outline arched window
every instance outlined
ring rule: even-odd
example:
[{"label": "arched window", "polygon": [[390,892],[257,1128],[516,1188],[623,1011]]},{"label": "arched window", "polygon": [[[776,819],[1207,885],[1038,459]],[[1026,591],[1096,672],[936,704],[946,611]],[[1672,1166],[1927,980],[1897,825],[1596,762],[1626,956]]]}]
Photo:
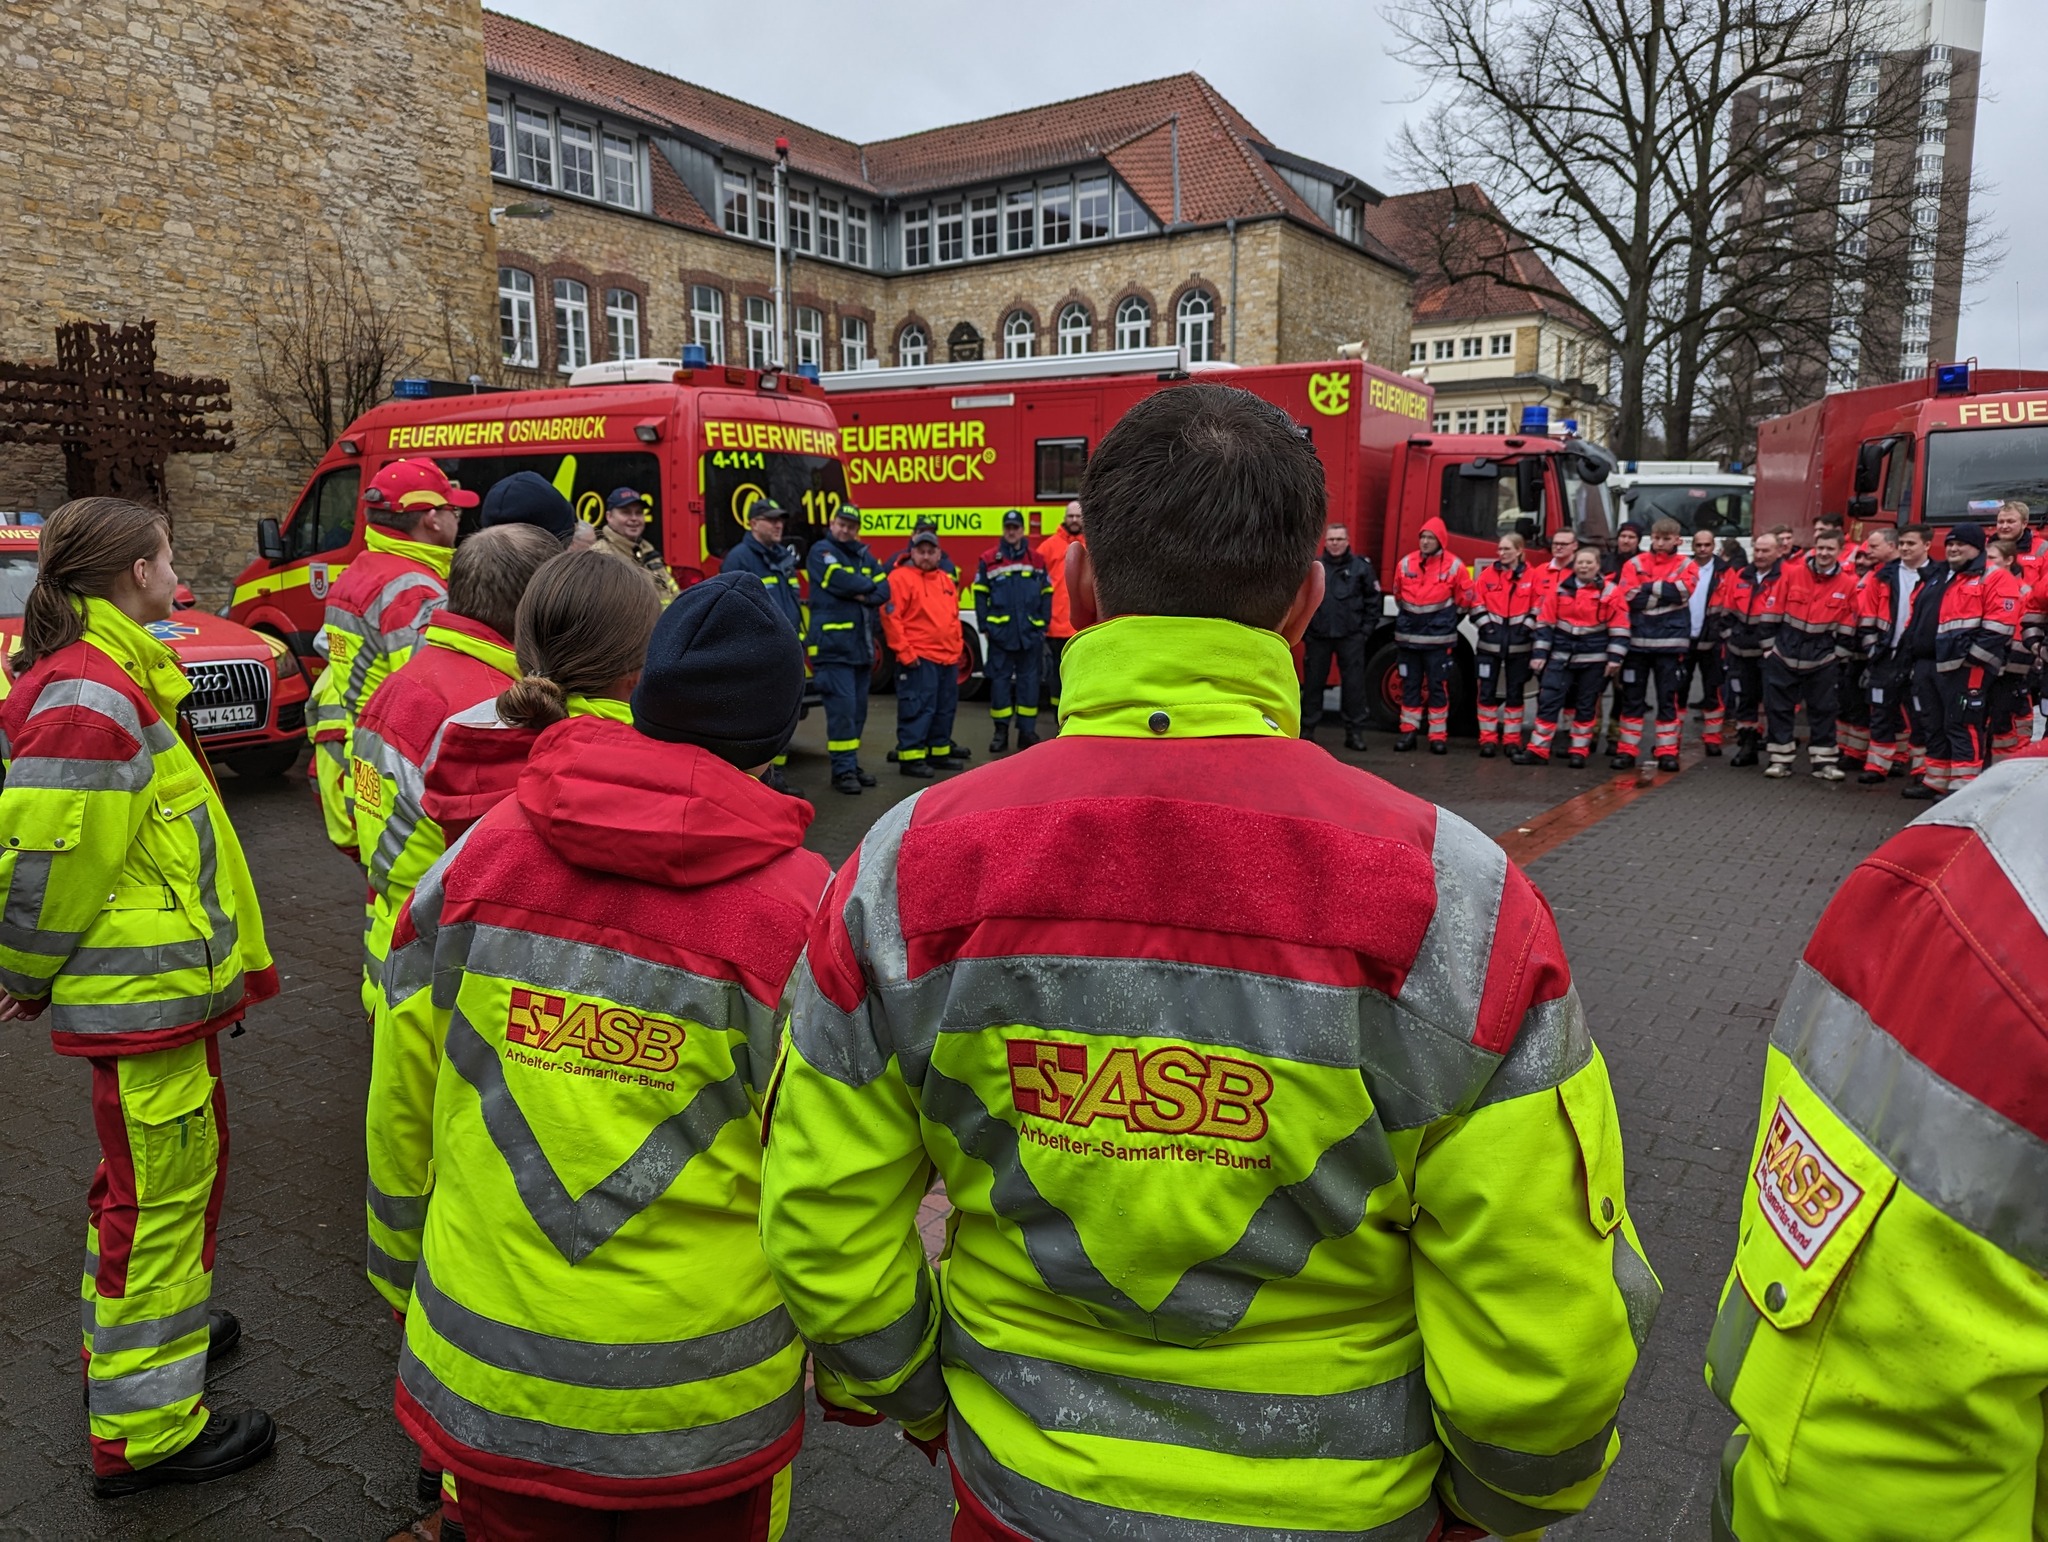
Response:
[{"label": "arched window", "polygon": [[1080,355],[1089,351],[1092,332],[1092,318],[1086,306],[1078,302],[1071,302],[1060,310],[1056,325],[1057,351],[1059,355]]},{"label": "arched window", "polygon": [[898,364],[905,367],[920,366],[928,363],[929,347],[927,335],[921,326],[912,324],[903,328],[899,334],[897,344]]},{"label": "arched window", "polygon": [[1185,350],[1189,362],[1213,361],[1216,357],[1215,337],[1216,301],[1206,290],[1193,289],[1181,298],[1176,309],[1176,343]]},{"label": "arched window", "polygon": [[1152,332],[1152,316],[1148,302],[1137,296],[1129,296],[1120,302],[1115,313],[1115,349],[1120,350],[1142,349],[1150,344]]},{"label": "arched window", "polygon": [[1035,345],[1035,328],[1031,317],[1026,311],[1018,310],[1009,314],[1004,321],[1002,331],[1004,359],[1030,358],[1033,354]]},{"label": "arched window", "polygon": [[640,321],[639,298],[633,291],[615,288],[606,291],[606,313],[611,360],[631,360],[640,357]]},{"label": "arched window", "polygon": [[586,286],[576,280],[558,279],[553,283],[558,370],[566,373],[591,363],[589,298]]},{"label": "arched window", "polygon": [[530,368],[538,366],[538,346],[534,280],[530,274],[516,268],[500,268],[499,273],[499,305],[501,332],[501,356],[505,364]]}]

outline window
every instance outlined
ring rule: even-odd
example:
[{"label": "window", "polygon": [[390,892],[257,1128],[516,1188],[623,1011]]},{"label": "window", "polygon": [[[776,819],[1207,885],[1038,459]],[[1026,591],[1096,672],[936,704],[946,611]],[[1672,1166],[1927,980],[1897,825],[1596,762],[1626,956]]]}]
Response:
[{"label": "window", "polygon": [[1217,357],[1215,339],[1216,302],[1206,290],[1195,289],[1182,296],[1176,310],[1176,341],[1186,352],[1190,362],[1212,361]]},{"label": "window", "polygon": [[1067,500],[1078,497],[1088,457],[1088,442],[1084,438],[1037,440],[1036,445],[1036,497],[1042,501]]},{"label": "window", "polygon": [[1448,360],[1453,357],[1455,346],[1454,339],[1439,339],[1434,342],[1433,355],[1436,360]]},{"label": "window", "polygon": [[965,248],[963,206],[960,201],[956,200],[937,205],[935,213],[937,228],[937,260],[942,263],[957,262],[963,259]]},{"label": "window", "polygon": [[1432,416],[1432,431],[1438,433],[1449,433],[1450,422],[1449,413],[1439,412]]},{"label": "window", "polygon": [[929,346],[927,335],[921,327],[914,324],[903,328],[898,337],[897,351],[899,365],[906,367],[922,366],[928,362]]},{"label": "window", "polygon": [[286,560],[295,560],[347,546],[353,538],[361,472],[359,467],[351,465],[325,472],[302,498],[283,531]]},{"label": "window", "polygon": [[1410,363],[1416,363],[1425,362],[1428,350],[1426,343],[1412,342],[1410,346]]},{"label": "window", "polygon": [[927,266],[931,261],[931,210],[927,207],[905,212],[903,228],[904,240],[904,264],[908,267]]},{"label": "window", "polygon": [[639,298],[633,291],[614,288],[606,292],[606,316],[610,350],[609,357],[614,360],[631,360],[640,357]]},{"label": "window", "polygon": [[565,373],[590,363],[590,319],[587,287],[581,282],[558,278],[553,284],[558,370]]},{"label": "window", "polygon": [[998,196],[992,193],[974,196],[969,203],[970,248],[971,256],[978,258],[996,256],[1000,253],[999,234]]},{"label": "window", "polygon": [[755,234],[758,240],[772,244],[776,239],[778,227],[772,182],[765,177],[756,177],[755,182]]},{"label": "window", "polygon": [[1456,432],[1463,434],[1477,434],[1479,425],[1479,413],[1477,409],[1458,409],[1455,414]]},{"label": "window", "polygon": [[531,275],[519,269],[501,268],[499,272],[499,303],[502,359],[505,364],[532,368],[538,365],[538,347],[534,284]]},{"label": "window", "polygon": [[1130,350],[1143,348],[1151,344],[1152,320],[1149,304],[1138,296],[1128,296],[1120,302],[1115,313],[1115,349]]},{"label": "window", "polygon": [[1020,310],[1010,313],[1005,319],[1002,329],[1003,357],[1007,359],[1030,358],[1034,353],[1035,329],[1029,313]]},{"label": "window", "polygon": [[749,179],[743,175],[727,172],[722,177],[723,197],[723,221],[725,232],[745,238],[751,235]]},{"label": "window", "polygon": [[1031,188],[1009,192],[1005,199],[1006,250],[1013,252],[1028,250],[1033,246],[1035,193]]},{"label": "window", "polygon": [[1494,334],[1489,338],[1489,355],[1497,357],[1506,356],[1512,353],[1514,338],[1512,333]]},{"label": "window", "polygon": [[489,142],[492,174],[498,176],[510,176],[509,130],[506,105],[502,101],[491,100],[487,108]]},{"label": "window", "polygon": [[1066,305],[1059,313],[1056,326],[1056,348],[1059,355],[1078,355],[1088,353],[1092,332],[1092,317],[1085,306],[1077,302]]},{"label": "window", "polygon": [[1072,241],[1072,183],[1061,183],[1041,187],[1039,194],[1040,228],[1039,244],[1044,247],[1063,246]]},{"label": "window", "polygon": [[865,367],[870,355],[868,324],[863,318],[843,317],[841,324],[841,368],[847,370],[857,370]]},{"label": "window", "polygon": [[515,112],[515,161],[517,178],[522,181],[551,187],[554,183],[552,132],[550,120],[546,114],[520,108]]},{"label": "window", "polygon": [[1482,340],[1476,336],[1461,339],[1461,357],[1468,358],[1476,358],[1481,356],[1482,346]]},{"label": "window", "polygon": [[747,364],[749,368],[764,369],[772,366],[774,358],[774,325],[772,300],[758,296],[748,296],[745,300],[744,323],[747,348]]},{"label": "window", "polygon": [[1504,467],[1498,462],[1447,463],[1442,469],[1439,514],[1451,533],[1493,542],[1504,532],[1513,531],[1521,518],[1534,517],[1541,528],[1543,513],[1525,517],[1518,509],[1516,478],[1512,473],[1503,475]]},{"label": "window", "polygon": [[869,235],[868,212],[866,207],[849,203],[846,208],[846,260],[851,264],[864,267],[869,263]]},{"label": "window", "polygon": [[640,209],[638,146],[636,140],[606,133],[602,141],[603,167],[603,197],[607,202],[624,207]]},{"label": "window", "polygon": [[594,198],[597,192],[595,134],[586,126],[563,121],[560,125],[559,140],[561,167],[561,186],[564,192]]},{"label": "window", "polygon": [[693,285],[690,292],[691,316],[691,341],[704,348],[708,364],[723,364],[725,360],[725,347],[722,292],[715,287],[707,285]]},{"label": "window", "polygon": [[820,194],[817,201],[817,254],[824,259],[839,260],[842,252],[842,237],[841,202],[837,199]]},{"label": "window", "polygon": [[1111,233],[1112,205],[1110,178],[1104,176],[1080,180],[1077,188],[1076,211],[1076,240],[1083,242],[1107,239]]},{"label": "window", "polygon": [[1334,230],[1340,239],[1356,244],[1359,239],[1360,226],[1358,205],[1348,202],[1336,204]]},{"label": "window", "polygon": [[1128,188],[1119,183],[1114,188],[1115,234],[1120,237],[1135,236],[1150,233],[1155,227],[1150,212]]},{"label": "window", "polygon": [[812,249],[812,196],[809,190],[792,190],[787,191],[788,245],[793,251],[808,252]]},{"label": "window", "polygon": [[1508,430],[1508,410],[1504,407],[1486,408],[1484,432],[1489,435],[1505,435]]},{"label": "window", "polygon": [[807,364],[823,369],[824,338],[823,317],[819,310],[808,306],[796,306],[794,313],[795,362],[799,367]]}]

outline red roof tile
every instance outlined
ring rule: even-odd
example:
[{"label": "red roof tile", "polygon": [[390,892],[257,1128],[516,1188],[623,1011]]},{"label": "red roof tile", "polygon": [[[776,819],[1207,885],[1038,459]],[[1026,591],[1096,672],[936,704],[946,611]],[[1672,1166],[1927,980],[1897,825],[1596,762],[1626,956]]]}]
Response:
[{"label": "red roof tile", "polygon": [[[1413,318],[1415,324],[1435,324],[1541,314],[1582,329],[1594,325],[1581,308],[1560,297],[1564,287],[1540,256],[1492,221],[1472,214],[1494,210],[1486,194],[1473,183],[1450,188],[1390,196],[1367,213],[1367,230],[1417,273]],[[1517,285],[1541,285],[1556,293],[1537,293]],[[1452,282],[1448,274],[1454,270],[1474,275]]]}]

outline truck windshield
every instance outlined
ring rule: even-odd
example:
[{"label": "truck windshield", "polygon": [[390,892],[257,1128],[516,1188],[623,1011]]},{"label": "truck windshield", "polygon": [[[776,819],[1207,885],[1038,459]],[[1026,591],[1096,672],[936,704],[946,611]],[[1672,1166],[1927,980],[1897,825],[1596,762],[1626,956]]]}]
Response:
[{"label": "truck windshield", "polygon": [[[545,452],[497,456],[437,457],[436,463],[459,487],[485,495],[499,481],[521,471],[537,472],[567,497],[578,517],[587,523],[599,524],[609,493],[626,486],[649,497],[654,504],[643,539],[660,547],[665,526],[666,503],[659,460],[653,452]],[[465,510],[461,533],[465,536],[479,525],[480,510]],[[691,565],[696,553],[670,552],[662,546],[671,565]]]},{"label": "truck windshield", "polygon": [[[1445,465],[1441,474],[1440,515],[1449,533],[1495,542],[1501,534],[1516,532],[1531,540],[1539,538],[1546,522],[1543,509],[1525,514],[1519,509],[1514,461],[1475,461]],[[1545,501],[1550,497],[1546,476]]]},{"label": "truck windshield", "polygon": [[2016,499],[2026,502],[2037,512],[2048,505],[2048,425],[1944,431],[1928,435],[1924,517],[1934,524],[1954,524],[1972,517],[1966,510],[1971,501]]},{"label": "truck windshield", "polygon": [[764,495],[783,508],[786,515],[785,538],[796,540],[803,549],[823,532],[832,515],[847,501],[844,468],[836,459],[782,452],[712,450],[702,453],[699,465],[699,484],[704,496],[705,537],[709,553],[721,558],[747,534],[747,510]]},{"label": "truck windshield", "polygon": [[1752,534],[1751,491],[1746,485],[1700,481],[1680,484],[1652,485],[1639,484],[1621,492],[1626,517],[1646,524],[1664,516],[1677,520],[1688,535],[1702,529],[1715,531],[1724,526],[1734,526],[1742,537]]},{"label": "truck windshield", "polygon": [[0,556],[0,619],[19,619],[24,615],[26,599],[36,580],[39,565],[37,556],[29,553],[16,553]]}]

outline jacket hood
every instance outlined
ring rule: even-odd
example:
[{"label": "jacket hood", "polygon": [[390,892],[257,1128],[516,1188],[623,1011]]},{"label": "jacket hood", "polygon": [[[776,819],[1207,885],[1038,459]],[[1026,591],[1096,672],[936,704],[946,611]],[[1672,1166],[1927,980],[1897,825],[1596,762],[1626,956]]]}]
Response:
[{"label": "jacket hood", "polygon": [[1437,538],[1441,550],[1448,552],[1448,529],[1442,517],[1433,516],[1422,523],[1421,532],[1431,534]]},{"label": "jacket hood", "polygon": [[650,739],[629,725],[588,716],[555,723],[540,733],[514,793],[531,827],[563,861],[577,867],[677,889],[704,886],[757,869],[799,846],[814,812],[803,800],[777,793],[702,748]]}]

